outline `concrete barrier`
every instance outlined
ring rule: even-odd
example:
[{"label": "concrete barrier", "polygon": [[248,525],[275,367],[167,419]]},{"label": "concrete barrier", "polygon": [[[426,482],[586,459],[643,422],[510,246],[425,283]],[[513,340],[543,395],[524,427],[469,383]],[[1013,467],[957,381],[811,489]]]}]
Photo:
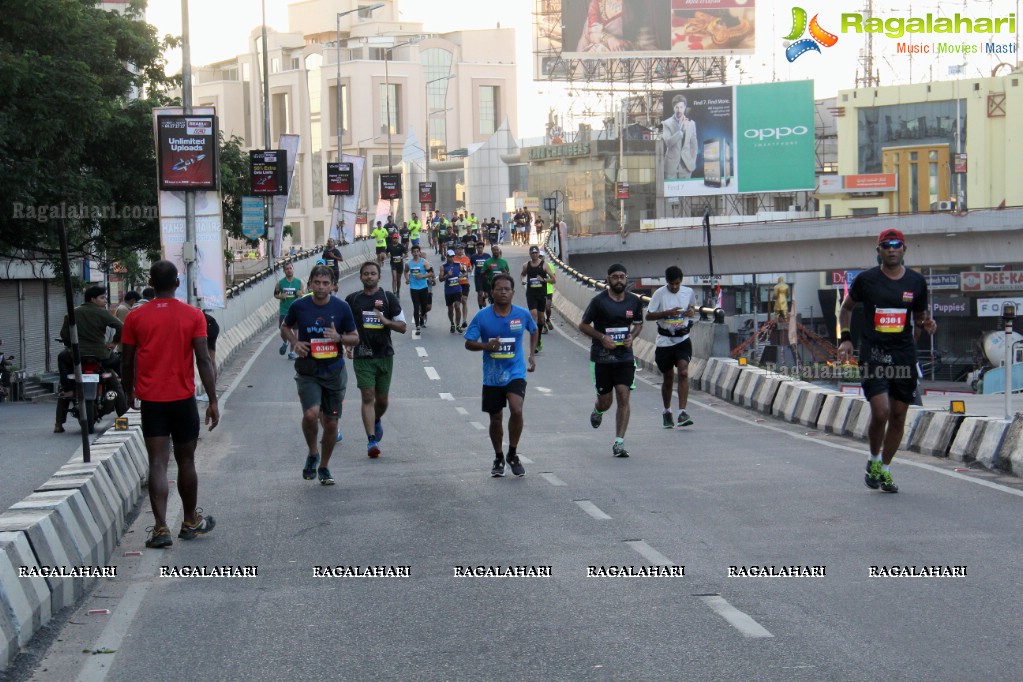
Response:
[{"label": "concrete barrier", "polygon": [[767,378],[769,373],[765,370],[753,367],[744,367],[735,386],[733,396],[733,400],[738,404],[748,408],[753,407],[755,395],[759,387]]},{"label": "concrete barrier", "polygon": [[800,390],[800,395],[794,416],[794,421],[813,428],[817,428],[817,424],[824,404],[827,397],[835,392],[822,388],[811,385]]},{"label": "concrete barrier", "polygon": [[1023,475],[1023,413],[1016,413],[1015,417],[1011,423],[1007,425],[997,457],[996,466],[1007,467],[1017,476]]},{"label": "concrete barrier", "polygon": [[754,394],[752,404],[754,409],[764,414],[770,415],[775,414],[774,409],[774,404],[781,386],[794,380],[774,373],[768,373],[762,381]]},{"label": "concrete barrier", "polygon": [[837,435],[845,435],[847,431],[847,425],[855,403],[864,401],[860,397],[833,392],[829,392],[824,401],[816,426],[820,430]]},{"label": "concrete barrier", "polygon": [[21,578],[17,573],[21,566],[35,568],[39,567],[25,532],[0,532],[0,633],[4,637],[0,644],[0,671],[16,655],[20,647],[26,645],[37,630],[48,623],[52,615],[50,591],[45,579],[38,576]]},{"label": "concrete barrier", "polygon": [[790,422],[794,422],[798,415],[798,411],[802,400],[806,400],[803,390],[814,387],[809,382],[793,380],[781,384],[774,401],[772,411],[774,415]]},{"label": "concrete barrier", "polygon": [[914,451],[939,457],[947,457],[952,443],[965,416],[944,412],[926,411],[919,416],[917,425],[914,429],[909,442],[909,449]]},{"label": "concrete barrier", "polygon": [[707,363],[707,359],[703,357],[693,357],[689,366],[689,372],[690,390],[696,390],[699,385],[706,368]]},{"label": "concrete barrier", "polygon": [[742,371],[736,361],[724,363],[712,389],[714,395],[732,403],[735,389]]},{"label": "concrete barrier", "polygon": [[986,467],[991,468],[997,456],[1009,424],[1002,419],[989,417],[965,417],[961,423],[949,450],[949,458],[956,461],[967,462],[977,461]]},{"label": "concrete barrier", "polygon": [[701,379],[700,386],[700,390],[714,395],[714,388],[719,382],[722,374],[727,366],[732,365],[737,366],[737,361],[729,358],[712,357],[708,359],[706,368]]},{"label": "concrete barrier", "polygon": [[[68,567],[84,565],[84,559],[78,550],[69,528],[55,509],[13,509],[0,514],[0,533],[7,532],[24,533],[27,537],[38,565],[52,567]],[[46,577],[46,581],[50,592],[52,612],[55,613],[67,606],[71,606],[85,591],[85,580],[81,578],[70,578]]]}]

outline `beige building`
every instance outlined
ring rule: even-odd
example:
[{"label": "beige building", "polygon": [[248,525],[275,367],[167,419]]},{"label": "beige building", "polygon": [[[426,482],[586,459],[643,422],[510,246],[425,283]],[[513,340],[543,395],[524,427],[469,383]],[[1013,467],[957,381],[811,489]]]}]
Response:
[{"label": "beige building", "polygon": [[[425,148],[430,149],[430,180],[440,181],[437,208],[451,212],[459,199],[478,215],[489,212],[489,198],[455,195],[465,192],[464,173],[446,183],[438,175],[462,169],[457,161],[488,141],[504,125],[506,137],[517,132],[514,30],[500,28],[439,34],[425,33],[422,24],[398,21],[398,0],[384,0],[382,7],[372,11],[365,9],[373,2],[310,0],[289,5],[289,33],[268,31],[271,147],[276,147],[281,133],[299,133],[301,141],[285,223],[292,225],[295,245],[324,244],[330,230],[333,198],[326,195],[326,163],[338,159],[338,88],[340,84],[340,147],[344,153],[368,159],[358,204],[373,219],[379,188],[378,174],[389,170],[404,173],[403,202],[395,207],[399,217],[420,211],[416,183],[425,177]],[[246,149],[263,149],[262,59],[261,30],[258,26],[251,32],[250,51],[231,59],[193,69],[193,105],[216,107],[224,135],[242,137]],[[341,42],[336,42],[339,21]]]},{"label": "beige building", "polygon": [[894,174],[896,187],[871,191],[870,184],[859,180],[859,191],[817,194],[820,216],[831,217],[885,213],[911,213],[992,208],[1023,205],[1023,134],[1023,72],[1017,70],[1003,75],[985,78],[962,77],[958,80],[840,91],[835,109],[838,146],[838,173],[843,176]]}]

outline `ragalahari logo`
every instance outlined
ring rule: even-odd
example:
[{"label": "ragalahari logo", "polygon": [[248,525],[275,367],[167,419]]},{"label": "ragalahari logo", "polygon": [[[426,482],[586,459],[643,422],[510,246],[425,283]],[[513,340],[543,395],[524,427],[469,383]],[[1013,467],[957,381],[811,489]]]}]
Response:
[{"label": "ragalahari logo", "polygon": [[[793,22],[792,31],[783,39],[787,41],[794,41],[786,48],[785,53],[787,59],[790,63],[795,61],[800,56],[809,51],[821,52],[819,45],[826,47],[833,47],[838,41],[838,37],[820,27],[818,23],[818,15],[814,15],[807,26],[807,12],[799,7],[792,7]],[[808,30],[811,38],[798,39]]]}]

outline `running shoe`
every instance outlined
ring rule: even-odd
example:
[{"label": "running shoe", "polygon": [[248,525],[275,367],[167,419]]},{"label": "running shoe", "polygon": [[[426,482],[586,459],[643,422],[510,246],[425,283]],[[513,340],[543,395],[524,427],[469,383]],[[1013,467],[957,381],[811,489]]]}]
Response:
[{"label": "running shoe", "polygon": [[514,455],[507,458],[507,462],[510,467],[513,474],[517,477],[523,477],[525,474],[525,470],[518,456]]},{"label": "running shoe", "polygon": [[693,425],[693,421],[686,411],[684,409],[679,411],[677,422],[677,427],[684,427]]},{"label": "running shoe", "polygon": [[298,357],[296,353],[292,351],[288,353],[288,359],[290,360],[294,360]]},{"label": "running shoe", "polygon": [[456,328],[454,324],[451,324],[450,327],[450,333],[456,333]]},{"label": "running shoe", "polygon": [[324,486],[330,486],[335,485],[335,480],[327,467],[319,467],[317,470],[317,474],[320,484]]},{"label": "running shoe", "polygon": [[421,333],[421,328],[420,326],[416,326],[415,329],[415,333]]},{"label": "running shoe", "polygon": [[198,535],[203,535],[211,531],[215,526],[215,520],[211,515],[203,516],[200,509],[196,509],[195,513],[196,519],[195,523],[190,524],[183,520],[178,537],[185,540],[192,540]]},{"label": "running shoe", "polygon": [[463,320],[461,324],[460,329],[461,331],[465,331],[466,330],[468,325],[466,321]]},{"label": "running shoe", "polygon": [[375,431],[374,430],[375,439],[378,443],[382,441],[382,439],[384,432],[381,421],[379,419],[375,421],[374,427]]},{"label": "running shoe", "polygon": [[492,477],[503,477],[505,474],[505,462],[503,458],[495,458],[492,468],[491,473]]},{"label": "running shoe", "polygon": [[373,440],[368,441],[367,451],[368,457],[373,458],[377,458],[380,456],[381,452],[377,442]]},{"label": "running shoe", "polygon": [[872,489],[878,489],[880,484],[880,476],[882,469],[882,463],[879,461],[872,461],[868,459],[866,466],[866,472],[864,478],[865,485]]},{"label": "running shoe", "polygon": [[670,411],[662,412],[662,424],[663,428],[668,429],[674,428],[674,425]]},{"label": "running shoe", "polygon": [[898,493],[898,486],[894,483],[893,478],[890,472],[883,469],[880,470],[879,477],[880,488],[882,492],[893,493]]},{"label": "running shoe", "polygon": [[337,443],[341,442],[343,438],[340,423],[338,423],[337,432],[336,443]]},{"label": "running shoe", "polygon": [[553,331],[554,327],[553,323],[549,318],[546,323],[546,326],[549,331]]},{"label": "running shoe", "polygon": [[628,458],[629,454],[625,447],[624,441],[615,441],[613,445],[613,456],[621,458]]},{"label": "running shoe", "polygon": [[318,453],[312,453],[307,456],[302,472],[304,480],[314,480],[316,476],[316,469],[320,458]]},{"label": "running shoe", "polygon": [[541,334],[545,335],[548,334],[548,328],[545,324],[544,326],[541,326]]},{"label": "running shoe", "polygon": [[288,344],[287,342],[283,342],[279,348],[279,355],[283,355],[287,352]]},{"label": "running shoe", "polygon": [[164,548],[172,545],[172,539],[168,526],[154,526],[146,529],[146,532],[150,534],[148,539],[144,542],[147,548]]},{"label": "running shoe", "polygon": [[603,413],[599,412],[594,408],[590,416],[590,424],[594,429],[599,428],[602,422]]},{"label": "running shoe", "polygon": [[543,346],[542,339],[538,339],[537,345],[535,351],[537,353],[541,352],[543,348]]}]

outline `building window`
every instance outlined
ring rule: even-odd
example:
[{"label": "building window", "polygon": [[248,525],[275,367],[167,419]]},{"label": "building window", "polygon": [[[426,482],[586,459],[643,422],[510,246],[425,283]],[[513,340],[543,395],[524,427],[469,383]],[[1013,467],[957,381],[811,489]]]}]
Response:
[{"label": "building window", "polygon": [[275,144],[281,135],[290,131],[290,116],[289,97],[288,93],[278,93],[271,96],[271,144]]},{"label": "building window", "polygon": [[270,59],[271,65],[271,73],[276,73],[281,71],[281,59],[278,57],[274,57]]},{"label": "building window", "polygon": [[400,102],[400,85],[391,83],[380,84],[379,95],[379,110],[380,130],[381,134],[398,134],[402,132],[399,123],[401,119],[399,108]]},{"label": "building window", "polygon": [[499,106],[499,87],[495,86],[480,86],[479,91],[479,135],[491,135],[496,131],[498,126]]},{"label": "building window", "polygon": [[[328,105],[329,113],[329,136],[336,136],[337,132],[337,107],[338,103],[336,86],[329,86],[329,93],[330,100]],[[349,133],[350,118],[348,96],[348,86],[343,84],[341,87],[341,116],[342,134]]]}]

